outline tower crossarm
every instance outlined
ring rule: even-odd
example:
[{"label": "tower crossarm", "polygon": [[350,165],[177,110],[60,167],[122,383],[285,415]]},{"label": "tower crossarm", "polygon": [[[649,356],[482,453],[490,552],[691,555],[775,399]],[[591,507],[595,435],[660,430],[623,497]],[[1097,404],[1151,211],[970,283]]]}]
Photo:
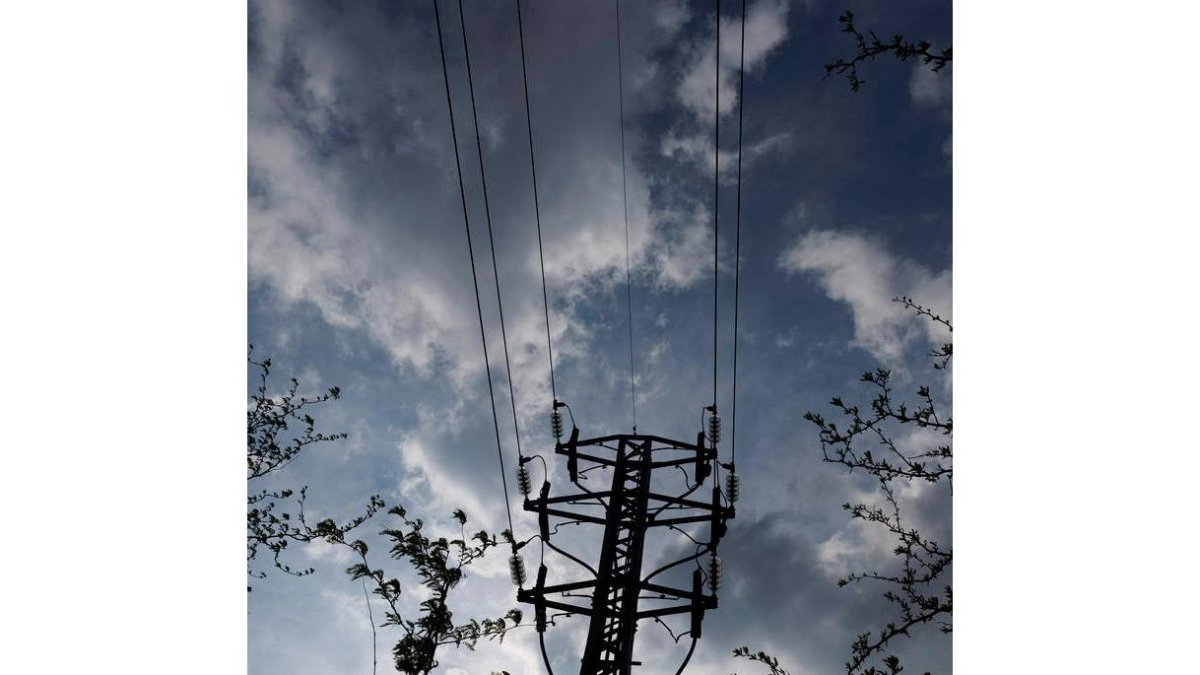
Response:
[{"label": "tower crossarm", "polygon": [[[698,637],[705,610],[717,608],[716,594],[705,594],[700,568],[693,571],[691,589],[650,582],[658,574],[713,552],[725,529],[725,521],[734,516],[734,509],[723,500],[718,486],[712,486],[712,501],[691,498],[713,469],[717,458],[716,448],[707,444],[701,432],[693,445],[655,436],[622,434],[580,440],[577,427],[566,442],[556,443],[555,452],[566,456],[570,479],[579,492],[550,496],[550,484],[545,481],[537,498],[524,500],[524,510],[538,514],[540,536],[549,548],[582,564],[593,578],[546,585],[544,565],[540,570],[536,587],[518,590],[518,600],[535,605],[540,631],[545,629],[547,608],[589,618],[589,629],[581,660],[581,675],[631,675],[634,664],[633,647],[639,620],[690,613],[692,637]],[[698,542],[697,552],[665,564],[647,576],[642,576],[643,554],[648,533],[689,523],[711,523],[711,540]],[[604,526],[598,561],[594,568],[550,542],[558,527],[551,527],[551,520]],[[662,487],[671,483],[653,479],[656,471],[671,472],[694,464],[695,470],[678,494],[670,494]],[[584,473],[600,466],[611,471],[611,484],[602,490],[590,490],[580,482]],[[577,604],[571,600],[590,590],[591,604]]]}]

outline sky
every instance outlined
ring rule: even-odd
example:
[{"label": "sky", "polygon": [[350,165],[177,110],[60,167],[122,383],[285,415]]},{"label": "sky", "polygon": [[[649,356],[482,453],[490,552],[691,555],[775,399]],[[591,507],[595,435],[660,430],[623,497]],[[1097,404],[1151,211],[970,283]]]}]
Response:
[{"label": "sky", "polygon": [[[928,351],[948,337],[890,300],[903,294],[951,318],[951,69],[935,74],[919,64],[880,60],[862,66],[863,90],[824,75],[822,64],[853,52],[851,38],[838,30],[842,3],[759,0],[748,3],[742,172],[737,461],[743,495],[721,550],[727,580],[688,670],[699,674],[762,671],[729,655],[739,645],[769,650],[794,674],[840,672],[855,633],[877,628],[888,609],[878,586],[836,587],[839,575],[890,563],[890,541],[848,519],[843,502],[876,499],[869,482],[823,462],[815,429],[801,415],[827,411],[830,396],[863,399],[858,375],[877,366],[891,368],[903,392],[927,383],[949,407],[950,378],[929,368]],[[248,332],[257,356],[270,356],[279,388],[294,375],[309,392],[339,385],[343,398],[319,408],[318,426],[350,437],[306,452],[268,485],[309,487],[309,511],[341,520],[358,512],[373,493],[452,533],[450,512],[463,507],[472,523],[495,533],[507,524],[431,3],[340,3],[255,1],[248,6]],[[630,430],[628,311],[632,313],[639,432],[693,439],[712,387],[714,20],[707,2],[623,3],[621,8],[631,305],[627,307],[615,16],[611,3],[523,2],[534,143],[557,390],[586,436]],[[511,470],[516,453],[493,272],[500,282],[521,446],[547,456],[554,485],[565,483],[565,468],[553,459],[548,414],[551,396],[515,5],[492,2],[464,2],[497,267],[492,264],[456,5],[442,3],[442,20],[502,443]],[[371,634],[362,589],[342,572],[350,560],[332,547],[316,544],[290,552],[290,561],[319,570],[299,580],[274,571],[248,595],[250,673],[361,673],[371,666]],[[725,5],[721,19],[718,405],[731,408],[739,8]],[[856,2],[857,25],[950,46],[949,2]],[[533,631],[519,628],[502,643],[439,652],[441,673],[544,672]],[[456,618],[497,616],[517,604],[502,552],[472,566],[451,599]],[[950,545],[950,491],[913,487],[901,495],[921,527]],[[923,630],[897,646],[910,668],[950,671],[950,637]],[[647,672],[673,669],[686,652],[655,625],[638,632],[638,654]],[[577,619],[550,630],[546,639],[556,672],[574,672],[587,621]],[[362,529],[382,565],[382,514]],[[536,533],[536,520],[521,512],[512,491],[517,536]],[[380,628],[378,655],[386,673],[395,634]]]}]

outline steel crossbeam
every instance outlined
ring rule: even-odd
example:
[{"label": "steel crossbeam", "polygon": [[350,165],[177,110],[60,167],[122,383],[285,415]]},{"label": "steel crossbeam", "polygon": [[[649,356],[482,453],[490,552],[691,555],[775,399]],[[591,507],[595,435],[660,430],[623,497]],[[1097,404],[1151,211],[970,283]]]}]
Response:
[{"label": "steel crossbeam", "polygon": [[[571,481],[584,492],[550,496],[550,483],[544,483],[539,497],[525,500],[524,509],[538,514],[541,538],[550,545],[550,517],[604,526],[598,565],[593,567],[551,544],[550,548],[577,561],[593,573],[594,578],[546,585],[546,567],[540,567],[535,587],[518,591],[518,600],[534,605],[540,631],[547,625],[547,610],[589,617],[589,629],[581,661],[580,675],[629,675],[634,665],[633,648],[639,619],[691,613],[691,635],[698,638],[704,611],[718,607],[715,595],[704,594],[699,569],[693,571],[691,589],[682,589],[649,580],[669,568],[695,560],[715,548],[725,529],[725,521],[735,515],[732,506],[722,505],[714,488],[712,503],[688,498],[711,473],[717,450],[706,444],[702,433],[694,445],[648,435],[615,435],[579,440],[579,430],[574,428],[568,441],[556,444],[555,453],[567,456]],[[669,563],[643,578],[642,569],[646,537],[651,528],[711,522],[711,539],[698,545],[697,553]],[[680,496],[650,490],[655,470],[694,465],[693,484]],[[613,470],[610,489],[590,491],[578,483],[580,462]],[[589,604],[567,602],[574,592],[590,590],[592,598]],[[671,604],[638,609],[640,599]],[[663,509],[672,509],[671,517],[662,517]],[[643,599],[643,593],[658,594]]]}]

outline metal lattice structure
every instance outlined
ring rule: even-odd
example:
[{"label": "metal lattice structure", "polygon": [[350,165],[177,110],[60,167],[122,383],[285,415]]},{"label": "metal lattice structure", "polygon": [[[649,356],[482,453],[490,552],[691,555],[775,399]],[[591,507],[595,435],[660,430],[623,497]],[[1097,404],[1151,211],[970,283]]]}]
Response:
[{"label": "metal lattice structure", "polygon": [[[590,572],[590,578],[547,585],[547,567],[540,566],[534,588],[518,590],[518,600],[534,605],[538,632],[546,630],[548,609],[591,618],[580,670],[581,675],[631,674],[634,640],[639,620],[690,613],[692,640],[699,639],[705,610],[717,608],[716,579],[709,571],[709,593],[705,592],[704,575],[698,562],[686,589],[652,581],[658,574],[708,555],[715,557],[716,547],[726,530],[726,521],[734,516],[734,507],[724,504],[718,485],[712,485],[710,502],[690,499],[712,473],[718,451],[700,432],[694,445],[651,435],[623,434],[580,440],[577,427],[566,442],[556,442],[555,454],[566,456],[569,478],[578,492],[551,497],[549,481],[543,484],[538,498],[525,500],[524,509],[538,514],[540,538],[549,548],[575,561]],[[661,529],[682,532],[680,525],[709,523],[709,540],[697,542],[696,553],[672,561],[643,576],[643,556],[647,534]],[[594,567],[552,543],[551,519],[604,526],[598,565]],[[687,466],[692,470],[683,493],[675,496],[653,492],[654,472],[683,470],[687,476]],[[607,467],[613,472],[610,490],[592,491],[580,482],[586,472]],[[571,601],[590,589],[591,604]],[[653,599],[653,607],[639,608],[640,600]]]}]

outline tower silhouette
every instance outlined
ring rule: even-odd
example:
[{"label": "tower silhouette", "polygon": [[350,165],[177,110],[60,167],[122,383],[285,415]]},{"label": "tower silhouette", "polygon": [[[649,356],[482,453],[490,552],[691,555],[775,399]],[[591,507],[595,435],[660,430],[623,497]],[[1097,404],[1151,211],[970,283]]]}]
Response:
[{"label": "tower silhouette", "polygon": [[[556,441],[555,453],[566,457],[569,478],[577,492],[552,497],[550,482],[544,482],[537,498],[525,498],[524,509],[538,514],[540,538],[552,549],[588,569],[591,578],[547,585],[547,567],[540,565],[535,586],[518,590],[518,600],[534,605],[537,631],[545,632],[548,609],[590,617],[589,629],[581,661],[580,675],[632,673],[634,643],[639,620],[685,613],[691,616],[690,636],[699,640],[704,611],[716,608],[720,564],[715,551],[735,510],[724,503],[718,485],[712,485],[710,501],[691,499],[711,474],[718,452],[701,431],[693,444],[650,435],[622,434],[580,440],[578,427],[573,429],[567,442]],[[697,543],[697,552],[673,560],[643,576],[643,556],[648,533],[699,523],[709,525],[709,540]],[[552,543],[551,519],[603,526],[598,566],[593,567]],[[651,489],[657,472],[681,470],[688,476],[682,494],[662,494]],[[696,560],[689,587],[681,588],[653,581],[660,573]],[[613,472],[608,490],[592,491],[580,482],[584,473],[605,467]],[[568,601],[591,589],[591,604]],[[708,570],[702,570],[700,559],[708,554]],[[650,599],[653,607],[640,607],[643,599]]]}]

